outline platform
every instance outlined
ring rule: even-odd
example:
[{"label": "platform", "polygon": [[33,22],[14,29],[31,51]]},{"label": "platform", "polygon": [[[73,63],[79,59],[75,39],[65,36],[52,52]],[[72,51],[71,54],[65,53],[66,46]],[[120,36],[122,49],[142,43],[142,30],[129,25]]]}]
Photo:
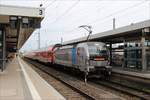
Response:
[{"label": "platform", "polygon": [[0,72],[0,100],[65,100],[65,98],[44,80],[30,67],[22,60],[19,58],[15,58],[15,59],[6,64],[6,69],[4,72]]},{"label": "platform", "polygon": [[132,71],[126,70],[120,67],[115,67],[117,68],[113,67],[112,72],[121,74],[133,76],[145,79],[149,79],[150,81],[150,72],[143,72],[139,71],[141,72],[136,71]]}]

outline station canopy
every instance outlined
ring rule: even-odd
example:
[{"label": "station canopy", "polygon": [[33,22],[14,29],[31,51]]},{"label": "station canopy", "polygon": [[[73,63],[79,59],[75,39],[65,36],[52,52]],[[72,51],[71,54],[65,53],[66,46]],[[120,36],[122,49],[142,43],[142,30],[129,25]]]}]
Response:
[{"label": "station canopy", "polygon": [[[111,30],[104,32],[99,33],[91,35],[90,34],[89,41],[100,41],[108,43],[121,43],[126,39],[130,37],[134,37],[132,39],[135,37],[143,36],[142,35],[142,30],[145,28],[149,28],[150,31],[150,20],[145,20],[147,21],[144,21],[136,23],[126,26]],[[87,41],[87,37],[82,37],[80,38],[64,42],[63,45],[66,45],[79,43]]]},{"label": "station canopy", "polygon": [[31,34],[36,28],[40,28],[40,26],[41,22],[44,17],[44,15],[45,9],[40,7],[38,8],[26,7],[12,6],[4,5],[0,5],[0,27],[5,31],[5,35],[6,39],[5,38],[6,44],[6,48],[8,52],[15,52],[22,47],[26,40],[28,39]]}]

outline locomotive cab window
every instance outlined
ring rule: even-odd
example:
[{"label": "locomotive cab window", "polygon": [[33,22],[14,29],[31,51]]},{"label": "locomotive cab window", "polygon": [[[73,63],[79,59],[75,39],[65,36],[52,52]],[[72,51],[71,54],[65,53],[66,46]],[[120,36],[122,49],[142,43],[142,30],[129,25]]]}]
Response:
[{"label": "locomotive cab window", "polygon": [[88,44],[88,48],[90,55],[101,55],[99,56],[107,55],[107,52],[106,47],[107,46],[103,45],[96,43],[97,44],[89,45]]},{"label": "locomotive cab window", "polygon": [[108,60],[108,52],[106,47],[105,44],[100,43],[96,42],[98,43],[90,43],[88,44],[88,48],[90,59],[90,60],[101,61]]}]

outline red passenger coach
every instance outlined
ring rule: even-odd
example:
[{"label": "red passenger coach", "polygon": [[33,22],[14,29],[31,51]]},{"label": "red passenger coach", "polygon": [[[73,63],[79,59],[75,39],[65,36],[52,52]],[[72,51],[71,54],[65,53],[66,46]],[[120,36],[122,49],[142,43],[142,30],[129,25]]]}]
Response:
[{"label": "red passenger coach", "polygon": [[49,47],[47,48],[43,48],[35,51],[29,52],[26,54],[25,53],[25,57],[30,58],[34,60],[36,60],[47,63],[53,63],[53,57],[54,59],[53,54],[53,47]]},{"label": "red passenger coach", "polygon": [[36,55],[36,53],[34,52],[27,52],[29,53],[24,53],[24,55],[25,57],[30,58],[34,60]]},{"label": "red passenger coach", "polygon": [[23,55],[26,57],[31,59],[40,61],[41,62],[50,63],[54,63],[54,61],[55,57],[54,52],[57,47],[61,46],[61,44],[56,44],[45,48],[41,48],[41,49],[29,52]]}]

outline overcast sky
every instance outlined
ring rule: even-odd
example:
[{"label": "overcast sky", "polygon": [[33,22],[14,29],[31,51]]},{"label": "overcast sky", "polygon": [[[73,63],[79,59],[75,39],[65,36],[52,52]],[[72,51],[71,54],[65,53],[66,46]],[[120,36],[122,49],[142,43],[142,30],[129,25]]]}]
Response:
[{"label": "overcast sky", "polygon": [[[26,6],[35,7],[39,7],[40,3],[43,3],[43,8],[44,6],[46,10],[45,13],[45,17],[42,22],[42,27],[40,28],[41,40],[41,47],[44,47],[52,44],[59,43],[61,42],[61,38],[63,38],[63,41],[67,41],[73,39],[85,36],[87,35],[87,33],[84,29],[80,28],[78,28],[78,26],[83,25],[90,25],[92,26],[93,34],[98,33],[112,29],[112,19],[116,17],[116,28],[120,27],[134,23],[150,19],[150,0],[0,0],[0,4],[11,5]],[[23,47],[22,50],[32,50],[37,49],[38,45],[37,40],[39,30],[35,30]]]}]

